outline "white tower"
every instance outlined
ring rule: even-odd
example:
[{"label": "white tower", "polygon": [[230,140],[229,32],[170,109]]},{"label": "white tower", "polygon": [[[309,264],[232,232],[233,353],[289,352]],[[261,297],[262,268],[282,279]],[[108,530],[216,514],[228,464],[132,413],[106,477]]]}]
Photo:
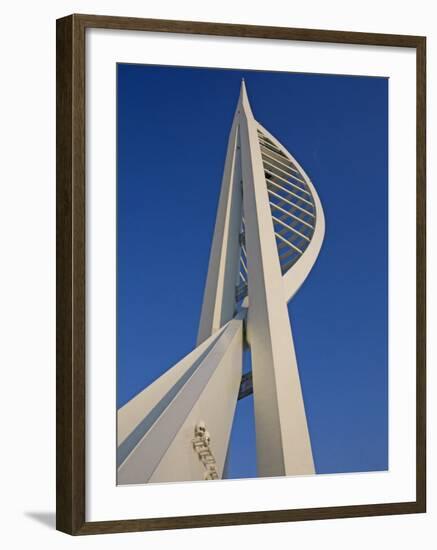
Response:
[{"label": "white tower", "polygon": [[230,134],[204,296],[196,349],[121,408],[118,412],[118,484],[222,478],[237,399],[250,391],[250,376],[242,377],[243,346],[248,345],[251,351],[258,472],[259,476],[314,474],[314,465],[287,304],[310,272],[322,245],[325,227],[323,209],[311,181],[294,158],[253,116],[243,80],[240,95]]}]

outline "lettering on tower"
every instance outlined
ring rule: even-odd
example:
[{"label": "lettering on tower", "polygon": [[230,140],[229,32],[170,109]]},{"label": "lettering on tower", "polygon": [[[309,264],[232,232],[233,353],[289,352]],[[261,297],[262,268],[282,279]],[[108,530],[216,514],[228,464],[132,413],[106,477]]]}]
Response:
[{"label": "lettering on tower", "polygon": [[205,423],[202,421],[197,424],[196,425],[194,430],[193,447],[205,469],[204,480],[210,480],[219,479],[216,462],[210,447],[211,438],[209,432],[207,431]]}]

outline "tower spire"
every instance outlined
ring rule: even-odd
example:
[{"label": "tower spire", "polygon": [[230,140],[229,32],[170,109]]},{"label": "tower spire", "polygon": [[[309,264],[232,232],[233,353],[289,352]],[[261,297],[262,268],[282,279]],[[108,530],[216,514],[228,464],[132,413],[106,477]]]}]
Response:
[{"label": "tower spire", "polygon": [[315,470],[287,304],[310,272],[322,245],[325,227],[323,209],[314,186],[292,155],[253,117],[243,77],[238,102],[229,138],[203,301],[196,348],[118,411],[118,484],[223,478],[226,474],[225,466],[237,399],[250,394],[239,390],[249,378],[242,370],[243,349],[248,345],[251,353],[258,471],[259,476],[297,475],[312,474]]},{"label": "tower spire", "polygon": [[243,108],[243,109],[246,114],[250,114],[250,116],[253,116],[248,96],[247,91],[246,84],[244,78],[242,78],[240,88],[239,105],[238,103],[239,108]]}]

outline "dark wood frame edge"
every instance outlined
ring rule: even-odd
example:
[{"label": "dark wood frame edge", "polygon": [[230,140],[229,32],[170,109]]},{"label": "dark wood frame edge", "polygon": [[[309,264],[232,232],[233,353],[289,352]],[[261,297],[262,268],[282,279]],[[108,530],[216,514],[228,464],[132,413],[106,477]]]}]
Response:
[{"label": "dark wood frame edge", "polygon": [[[312,520],[426,512],[426,144],[426,37],[397,35],[197,22],[175,21],[75,14],[57,20],[57,63],[56,74],[57,84],[56,107],[57,123],[56,162],[57,196],[56,200],[57,284],[56,298],[57,318],[56,341],[57,348],[56,391],[56,494],[57,502],[56,529],[72,535],[108,533]],[[85,206],[85,28],[101,28],[292,40],[416,48],[417,78],[417,345],[416,478],[416,501],[410,502],[302,509],[95,522],[86,522],[85,515]]]}]

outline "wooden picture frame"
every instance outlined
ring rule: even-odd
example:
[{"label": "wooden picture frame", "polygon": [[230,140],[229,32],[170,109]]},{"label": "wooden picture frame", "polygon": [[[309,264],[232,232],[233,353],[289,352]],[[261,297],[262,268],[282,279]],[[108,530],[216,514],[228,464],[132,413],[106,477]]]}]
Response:
[{"label": "wooden picture frame", "polygon": [[[57,421],[57,530],[74,535],[249,524],[426,512],[426,336],[425,332],[426,314],[425,304],[426,290],[426,84],[426,37],[227,24],[144,19],[88,15],[71,15],[57,21],[57,200]],[[253,512],[90,522],[86,521],[85,446],[86,412],[85,387],[86,361],[85,357],[86,289],[85,265],[86,253],[85,213],[86,205],[85,180],[86,149],[85,144],[85,32],[91,28],[269,39],[408,48],[416,51],[417,119],[416,148],[417,243],[416,270],[417,279],[416,436],[416,499],[409,502]]]}]

